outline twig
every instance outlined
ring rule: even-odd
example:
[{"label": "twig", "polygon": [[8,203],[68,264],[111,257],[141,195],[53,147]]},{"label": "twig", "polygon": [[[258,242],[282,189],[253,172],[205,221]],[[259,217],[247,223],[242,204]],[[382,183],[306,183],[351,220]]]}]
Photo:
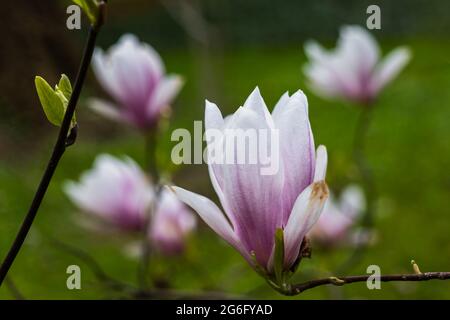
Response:
[{"label": "twig", "polygon": [[113,278],[107,274],[96,260],[88,253],[74,246],[55,239],[51,239],[52,243],[58,248],[69,254],[74,256],[84,262],[88,268],[92,271],[94,275],[100,283],[111,289],[128,294],[130,298],[143,299],[159,299],[163,298],[180,299],[241,299],[246,297],[235,295],[231,295],[218,291],[209,291],[205,292],[199,291],[183,291],[171,289],[164,289],[156,288],[148,289],[138,288],[132,285]]},{"label": "twig", "polygon": [[[341,286],[352,283],[360,282],[364,282],[374,275],[358,275],[356,276],[331,277],[320,279],[313,280],[291,286],[291,288],[287,291],[282,293],[289,296],[297,295],[305,291],[319,286],[326,285],[330,285]],[[450,280],[450,272],[425,272],[427,273],[413,274],[400,274],[382,275],[378,278],[381,282],[404,281],[426,281],[435,279],[438,280]]]},{"label": "twig", "polygon": [[14,241],[9,251],[0,268],[0,287],[23,244],[32,225],[59,162],[67,147],[75,143],[77,128],[70,129],[72,120],[77,104],[87,73],[95,45],[97,36],[104,19],[106,7],[106,0],[104,0],[99,4],[100,8],[96,26],[90,26],[87,42],[84,51],[80,66],[75,82],[73,92],[70,98],[58,136],[51,156],[34,197],[28,212]]},{"label": "twig", "polygon": [[113,278],[107,274],[96,260],[90,255],[84,251],[74,246],[52,238],[51,241],[54,246],[69,254],[74,256],[85,263],[91,270],[96,278],[100,281],[99,282],[112,289],[122,291],[131,287],[126,283],[122,282]]},{"label": "twig", "polygon": [[25,297],[17,287],[14,282],[14,281],[9,277],[5,279],[5,282],[9,289],[13,297],[17,300],[25,300]]},{"label": "twig", "polygon": [[209,22],[205,20],[198,7],[198,5],[195,1],[177,0],[162,0],[160,1],[169,14],[185,31],[187,35],[199,43],[205,46],[210,46],[210,40],[212,36],[210,31],[212,27]]}]

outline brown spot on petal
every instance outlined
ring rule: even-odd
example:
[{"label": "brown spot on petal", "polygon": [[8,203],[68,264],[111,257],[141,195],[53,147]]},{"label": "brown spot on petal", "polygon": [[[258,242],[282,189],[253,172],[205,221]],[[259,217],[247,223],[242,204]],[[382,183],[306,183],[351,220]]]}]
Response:
[{"label": "brown spot on petal", "polygon": [[324,201],[328,198],[329,194],[328,186],[324,180],[316,182],[315,182],[312,187],[311,198],[314,199],[319,199],[320,201]]}]

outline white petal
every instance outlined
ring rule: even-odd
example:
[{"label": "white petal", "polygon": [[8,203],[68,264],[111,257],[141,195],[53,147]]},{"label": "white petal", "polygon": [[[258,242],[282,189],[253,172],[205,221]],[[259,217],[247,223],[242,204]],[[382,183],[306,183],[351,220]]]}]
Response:
[{"label": "white petal", "polygon": [[118,121],[124,120],[123,119],[118,109],[114,104],[104,100],[95,98],[92,98],[87,101],[88,106],[94,111],[99,114],[107,118]]},{"label": "white petal", "polygon": [[114,74],[114,70],[111,66],[110,59],[100,48],[96,48],[93,54],[92,63],[92,67],[97,79],[104,89],[115,99],[119,101],[122,101],[125,95],[120,84],[118,80]]},{"label": "white petal", "polygon": [[307,57],[315,62],[324,63],[328,56],[328,54],[325,50],[319,43],[315,41],[310,40],[305,43],[304,48]]},{"label": "white petal", "polygon": [[301,91],[297,91],[284,106],[279,106],[277,113],[273,116],[276,128],[279,130],[279,136],[281,156],[280,159],[284,164],[285,170],[284,181],[283,202],[285,207],[283,221],[286,222],[289,216],[291,208],[299,194],[308,186],[312,183],[314,174],[315,158],[314,141],[308,117],[306,96]]},{"label": "white petal", "polygon": [[328,159],[326,147],[322,145],[321,145],[317,148],[316,155],[316,160],[314,177],[313,181],[316,182],[320,181],[325,180]]},{"label": "white petal", "polygon": [[364,193],[361,187],[357,185],[351,185],[347,187],[342,193],[340,199],[340,210],[345,213],[349,216],[354,219],[364,211],[366,207],[366,202],[365,198]]},{"label": "white petal", "polygon": [[179,76],[175,75],[171,75],[166,77],[160,81],[155,89],[154,95],[150,99],[148,107],[150,113],[159,112],[166,107],[170,106],[169,105],[181,89],[184,83],[183,78]]},{"label": "white petal", "polygon": [[285,259],[286,266],[290,266],[297,258],[303,238],[315,223],[318,219],[329,194],[327,184],[323,181],[315,182],[306,188],[298,197],[295,203],[284,231]]},{"label": "white petal", "polygon": [[411,53],[409,49],[404,47],[401,47],[394,50],[386,56],[380,64],[376,68],[372,84],[374,92],[378,92],[380,90],[389,82],[394,79],[405,66],[411,58]]},{"label": "white petal", "polygon": [[342,50],[348,50],[348,57],[353,59],[352,63],[355,63],[356,70],[361,70],[368,73],[372,70],[378,61],[380,52],[378,44],[372,34],[368,30],[357,25],[345,26],[341,28],[338,46],[342,46]]},{"label": "white petal", "polygon": [[238,243],[236,236],[230,224],[226,219],[222,212],[212,201],[205,197],[200,195],[175,186],[169,187],[176,194],[179,199],[189,206],[198,213],[205,223],[209,226],[220,236],[234,246]]},{"label": "white petal", "polygon": [[242,107],[250,109],[254,111],[265,119],[269,127],[273,127],[273,121],[262,96],[258,87],[256,87],[249,96]]},{"label": "white petal", "polygon": [[224,120],[222,115],[217,105],[206,100],[205,103],[205,130],[214,129],[221,129],[224,125]]}]

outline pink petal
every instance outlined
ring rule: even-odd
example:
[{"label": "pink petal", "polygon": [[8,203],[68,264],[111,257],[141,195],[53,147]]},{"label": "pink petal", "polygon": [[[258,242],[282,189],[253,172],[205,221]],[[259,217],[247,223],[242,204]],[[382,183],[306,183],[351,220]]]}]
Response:
[{"label": "pink petal", "polygon": [[294,263],[298,256],[301,244],[304,237],[318,219],[325,203],[328,197],[328,189],[326,184],[323,180],[319,182],[314,182],[299,195],[295,203],[284,231],[285,259],[285,266],[289,267]]},{"label": "pink petal", "polygon": [[169,187],[177,196],[180,200],[189,206],[198,213],[205,223],[209,226],[220,236],[232,245],[235,246],[238,244],[238,240],[230,224],[225,217],[222,212],[212,201],[205,197],[176,186]]},{"label": "pink petal", "polygon": [[308,117],[308,109],[306,97],[301,90],[292,95],[283,106],[279,101],[273,113],[274,122],[276,127],[279,131],[280,135],[281,158],[285,167],[290,169],[285,171],[283,195],[285,208],[284,212],[283,223],[286,223],[293,205],[297,197],[313,180],[315,159],[314,148],[314,141]]},{"label": "pink petal", "polygon": [[382,88],[396,77],[409,61],[411,59],[411,55],[410,50],[404,47],[401,47],[394,50],[386,56],[380,64],[376,68],[372,83],[372,89],[374,93],[379,92]]}]

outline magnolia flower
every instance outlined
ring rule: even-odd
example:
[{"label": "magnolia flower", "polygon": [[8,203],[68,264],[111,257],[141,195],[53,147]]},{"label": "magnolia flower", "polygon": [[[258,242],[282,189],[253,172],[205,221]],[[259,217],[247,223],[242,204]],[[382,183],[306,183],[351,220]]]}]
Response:
[{"label": "magnolia flower", "polygon": [[156,212],[152,219],[149,232],[149,235],[151,242],[156,249],[161,252],[168,255],[181,253],[185,247],[186,237],[192,232],[196,225],[196,221],[192,213],[172,192],[164,188],[161,192],[161,197],[158,202]]},{"label": "magnolia flower", "polygon": [[154,198],[154,190],[144,173],[132,159],[128,158],[122,160],[109,155],[101,155],[96,158],[93,168],[82,175],[79,182],[69,182],[65,184],[64,190],[69,197],[80,209],[97,217],[107,222],[111,225],[127,231],[135,231],[142,230],[147,225],[148,219],[148,211]]},{"label": "magnolia flower", "polygon": [[[284,94],[270,114],[257,87],[250,95],[244,105],[225,121],[216,105],[207,101],[205,109],[205,123],[206,133],[211,130],[220,130],[224,135],[224,139],[216,141],[216,144],[225,143],[227,136],[241,130],[264,130],[278,133],[279,141],[279,153],[275,155],[280,157],[279,170],[272,175],[263,175],[260,170],[263,164],[258,158],[257,164],[241,163],[207,163],[212,184],[218,196],[225,214],[210,199],[178,187],[171,188],[181,200],[194,209],[213,230],[241,253],[254,268],[272,278],[277,266],[283,268],[284,273],[297,264],[303,239],[318,218],[328,195],[327,185],[324,181],[327,163],[327,154],[325,146],[319,146],[315,153],[313,137],[308,117],[307,99],[302,91],[297,91],[294,95]],[[282,241],[285,245],[279,262],[275,256],[275,234],[282,229]],[[238,151],[235,145],[234,149],[226,148],[225,153]],[[252,156],[253,148],[247,149],[247,155]],[[208,150],[212,142],[208,141]]]},{"label": "magnolia flower", "polygon": [[323,212],[319,219],[309,234],[310,237],[319,241],[320,243],[333,246],[341,243],[345,241],[351,240],[350,229],[361,215],[364,212],[366,204],[364,195],[360,187],[356,185],[350,185],[344,189],[338,200],[331,193],[329,199],[325,205]]},{"label": "magnolia flower", "polygon": [[106,54],[98,47],[93,56],[93,68],[98,80],[105,90],[112,96],[117,106],[112,103],[98,99],[92,99],[89,104],[94,110],[109,118],[131,124],[141,129],[150,129],[155,126],[162,113],[166,110],[181,88],[183,82],[180,76],[172,75],[166,75],[164,65],[159,55],[150,45],[140,42],[134,35],[126,34],[119,39],[118,43],[111,47]]},{"label": "magnolia flower", "polygon": [[409,61],[411,55],[409,50],[404,47],[396,48],[380,62],[380,49],[374,37],[364,28],[357,26],[345,26],[341,30],[336,49],[332,52],[327,51],[316,42],[310,41],[305,46],[305,50],[309,63],[305,65],[304,72],[309,79],[311,88],[318,94],[327,98],[341,98],[360,103],[369,104],[389,82],[393,80]]},{"label": "magnolia flower", "polygon": [[[186,237],[195,227],[196,222],[193,215],[181,201],[177,199],[173,193],[167,190],[162,190],[156,205],[154,202],[156,197],[155,189],[139,166],[131,158],[119,159],[109,155],[99,155],[95,161],[93,168],[81,176],[80,182],[69,182],[65,184],[64,189],[69,198],[81,209],[107,223],[102,227],[110,226],[115,227],[123,231],[142,231],[147,230],[148,237],[152,245],[160,252],[169,255],[183,252]],[[155,214],[150,215],[154,203],[156,207]]]}]

